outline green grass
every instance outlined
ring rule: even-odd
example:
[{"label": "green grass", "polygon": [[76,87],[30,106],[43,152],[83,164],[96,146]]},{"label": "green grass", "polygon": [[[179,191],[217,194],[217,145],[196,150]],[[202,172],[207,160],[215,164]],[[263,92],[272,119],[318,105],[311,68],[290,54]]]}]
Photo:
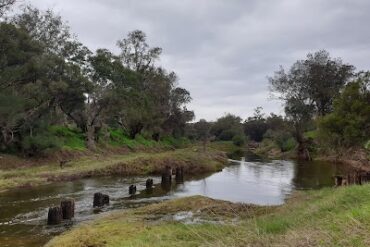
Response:
[{"label": "green grass", "polygon": [[61,140],[63,144],[62,148],[72,150],[77,150],[81,151],[86,150],[86,148],[85,137],[83,133],[76,129],[69,128],[62,126],[52,126],[50,127],[49,128],[49,132],[57,137]]},{"label": "green grass", "polygon": [[[91,246],[208,246],[333,246],[369,246],[370,240],[370,185],[337,188],[328,188],[316,191],[297,192],[284,206],[272,207],[260,207],[229,203],[210,199],[198,196],[173,200],[128,211],[116,212],[92,222],[86,223],[52,240],[47,246],[51,247],[60,246],[70,247]],[[189,212],[193,212],[194,223],[190,224],[174,220],[171,216],[178,212]]]},{"label": "green grass", "polygon": [[[183,148],[189,146],[190,142],[187,138],[175,138],[171,136],[164,137],[158,142],[155,141],[149,138],[145,138],[144,136],[139,134],[134,139],[130,139],[125,132],[121,129],[108,129],[109,133],[109,139],[105,141],[103,136],[100,136],[100,144],[115,147],[126,147],[132,149],[144,147],[148,147],[155,148],[155,147],[162,148],[168,147],[177,148]],[[62,143],[62,149],[82,151],[87,150],[84,133],[77,129],[67,127],[54,125],[49,127],[49,133],[59,139],[57,140]]]}]

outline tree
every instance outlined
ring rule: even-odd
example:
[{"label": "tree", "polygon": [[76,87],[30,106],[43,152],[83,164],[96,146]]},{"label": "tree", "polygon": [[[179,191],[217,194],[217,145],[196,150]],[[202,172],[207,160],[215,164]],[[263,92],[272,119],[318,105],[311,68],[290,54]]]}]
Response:
[{"label": "tree", "polygon": [[47,53],[56,55],[64,58],[65,61],[78,63],[85,58],[83,52],[86,47],[82,48],[82,44],[77,41],[75,37],[70,31],[70,27],[63,22],[62,18],[51,10],[42,11],[29,5],[28,5],[23,8],[21,13],[13,17],[11,21],[14,24],[26,30],[32,39],[41,43]]},{"label": "tree", "polygon": [[243,133],[243,131],[241,121],[242,120],[240,117],[230,114],[226,114],[226,115],[218,119],[217,120],[213,125],[211,129],[211,134],[212,134],[219,140],[228,141],[232,140],[233,137],[238,134]]},{"label": "tree", "polygon": [[37,92],[42,92],[45,88],[42,82],[43,74],[39,66],[44,64],[45,59],[42,56],[42,48],[39,43],[32,40],[27,33],[11,24],[0,23],[0,50],[2,51],[0,55],[0,93],[1,105],[0,114],[1,116],[0,127],[2,135],[2,143],[8,146],[20,140],[19,134],[28,123],[38,118],[50,101],[50,98],[41,93],[37,96]]},{"label": "tree", "polygon": [[176,137],[183,136],[185,128],[187,122],[194,120],[194,112],[186,109],[185,105],[191,101],[191,97],[189,92],[183,88],[177,87],[172,89],[170,93],[170,110],[168,118],[164,121],[164,129],[171,132]]},{"label": "tree", "polygon": [[195,123],[194,124],[194,128],[196,133],[197,139],[202,141],[203,149],[204,153],[206,151],[206,147],[210,137],[210,134],[211,124],[204,119],[202,119]]},{"label": "tree", "polygon": [[145,33],[139,30],[136,30],[129,33],[127,37],[117,42],[118,47],[121,49],[120,57],[123,64],[130,69],[139,72],[143,72],[149,70],[153,67],[154,62],[158,59],[162,51],[162,49],[158,47],[150,47],[146,42],[146,37]]},{"label": "tree", "polygon": [[284,100],[288,100],[291,98],[299,99],[313,105],[317,114],[321,116],[331,112],[333,99],[338,95],[340,90],[353,76],[354,66],[347,64],[343,64],[342,60],[339,58],[332,59],[327,51],[321,50],[312,54],[310,52],[305,60],[298,60],[290,69],[287,74],[281,66],[279,71],[275,72],[275,76],[269,78],[272,91],[279,93],[279,97]]},{"label": "tree", "polygon": [[307,142],[309,141],[305,139],[303,134],[306,129],[307,123],[311,121],[314,110],[314,105],[305,103],[303,100],[295,98],[291,98],[286,101],[285,108],[285,112],[288,118],[293,122],[294,130],[294,136],[298,144],[298,158],[304,160],[312,160],[308,149]]},{"label": "tree", "polygon": [[[117,56],[105,48],[92,52],[77,40],[60,16],[50,10],[42,11],[31,6],[26,6],[17,14],[0,25],[0,102],[0,149],[22,149],[28,153],[39,152],[43,149],[58,146],[49,132],[50,125],[59,124],[78,127],[86,137],[86,146],[94,151],[100,135],[109,133],[110,128],[122,128],[124,133],[133,138],[138,134],[144,133],[147,137],[149,132],[158,141],[163,133],[177,137],[183,136],[186,124],[194,118],[194,113],[185,107],[191,100],[190,94],[186,89],[178,87],[176,74],[155,65],[162,50],[157,47],[151,48],[146,42],[146,35],[141,31],[130,32],[128,37],[118,42],[122,53]],[[0,11],[11,5],[12,1],[0,1]]]},{"label": "tree", "polygon": [[243,125],[244,127],[244,131],[245,135],[249,136],[251,140],[253,140],[257,142],[261,142],[268,128],[268,126],[264,117],[264,115],[262,112],[263,108],[258,106],[255,110],[254,115],[253,117],[250,117],[246,120],[245,121]]},{"label": "tree", "polygon": [[16,0],[0,0],[0,17],[2,17],[6,11],[8,11],[11,7],[12,6],[15,4]]},{"label": "tree", "polygon": [[323,117],[319,121],[319,131],[321,139],[326,143],[335,148],[342,147],[348,147],[352,146],[359,147],[365,144],[365,142],[369,139],[370,127],[370,72],[362,72],[357,75],[356,79],[351,82],[344,88],[342,92],[334,101],[334,108],[333,112]]},{"label": "tree", "polygon": [[341,59],[331,59],[328,52],[323,50],[312,54],[308,54],[306,60],[298,60],[290,69],[287,74],[282,67],[275,73],[274,77],[269,78],[272,91],[278,93],[280,98],[285,101],[285,111],[288,117],[294,123],[295,131],[295,137],[298,143],[298,156],[303,159],[309,159],[310,157],[303,134],[308,123],[315,114],[321,116],[326,114],[332,110],[332,103],[334,98],[338,95],[340,90],[348,81],[352,76],[354,67],[350,65],[342,63]]},{"label": "tree", "polygon": [[143,130],[152,131],[154,140],[159,140],[161,134],[170,134],[178,137],[184,135],[185,124],[194,118],[194,113],[185,107],[191,100],[190,93],[185,89],[176,86],[177,82],[177,75],[173,72],[169,73],[161,67],[156,67],[154,63],[158,60],[162,50],[158,47],[150,47],[146,41],[146,35],[142,31],[136,30],[129,33],[127,37],[117,42],[117,44],[121,50],[119,57],[123,66],[135,72],[138,76],[134,84],[130,85],[130,93],[136,97],[131,97],[125,102],[134,107],[127,107],[121,111],[121,117],[123,125],[128,131],[132,139]]}]

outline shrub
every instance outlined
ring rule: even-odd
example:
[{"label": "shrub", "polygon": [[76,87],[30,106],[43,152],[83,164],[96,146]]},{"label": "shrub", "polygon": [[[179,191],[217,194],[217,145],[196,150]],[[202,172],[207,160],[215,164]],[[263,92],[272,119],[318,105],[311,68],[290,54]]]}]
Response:
[{"label": "shrub", "polygon": [[176,148],[180,148],[185,147],[191,143],[189,139],[184,137],[180,138],[175,138],[172,136],[167,136],[163,138],[162,137],[161,143],[165,145],[166,146],[174,147]]},{"label": "shrub", "polygon": [[232,140],[234,136],[238,135],[242,135],[241,134],[242,131],[238,129],[234,128],[231,129],[223,130],[219,136],[218,139],[222,141],[230,141]]},{"label": "shrub", "polygon": [[32,136],[27,136],[22,142],[23,151],[29,155],[31,155],[30,156],[39,154],[47,150],[48,149],[57,148],[61,147],[62,143],[61,142],[58,138],[54,136],[49,133],[45,132],[46,133],[42,133]]},{"label": "shrub", "polygon": [[275,142],[278,146],[282,152],[290,151],[290,150],[294,149],[297,144],[295,140],[289,132],[280,132],[275,135]]},{"label": "shrub", "polygon": [[232,139],[232,140],[234,144],[234,145],[238,146],[242,146],[245,145],[246,139],[244,135],[238,134],[240,135],[235,135]]}]

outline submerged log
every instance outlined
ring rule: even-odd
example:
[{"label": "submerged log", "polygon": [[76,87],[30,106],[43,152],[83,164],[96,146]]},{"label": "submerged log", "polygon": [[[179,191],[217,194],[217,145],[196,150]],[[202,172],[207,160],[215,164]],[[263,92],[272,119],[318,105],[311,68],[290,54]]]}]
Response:
[{"label": "submerged log", "polygon": [[50,225],[56,225],[61,223],[63,217],[62,212],[62,211],[61,207],[51,207],[53,208],[49,208],[48,215],[48,219],[47,224]]},{"label": "submerged log", "polygon": [[162,174],[162,178],[161,183],[164,184],[171,184],[172,176],[172,168],[169,166],[165,166],[167,167],[163,170]]},{"label": "submerged log", "polygon": [[63,219],[72,219],[74,216],[75,207],[75,203],[73,199],[66,199],[62,201],[61,200],[61,205],[62,215]]},{"label": "submerged log", "polygon": [[94,196],[93,207],[101,207],[105,205],[109,204],[109,196],[101,193],[95,193]]},{"label": "submerged log", "polygon": [[134,185],[130,185],[129,188],[129,194],[132,195],[136,194],[136,186]]},{"label": "submerged log", "polygon": [[147,179],[146,182],[146,189],[151,189],[153,186],[153,179]]}]

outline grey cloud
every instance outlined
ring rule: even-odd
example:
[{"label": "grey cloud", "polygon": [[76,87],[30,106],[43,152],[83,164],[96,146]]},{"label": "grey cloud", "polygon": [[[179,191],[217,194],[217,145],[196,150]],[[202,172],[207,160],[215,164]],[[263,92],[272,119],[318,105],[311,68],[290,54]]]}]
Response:
[{"label": "grey cloud", "polygon": [[263,106],[266,112],[282,113],[281,102],[269,100],[267,75],[272,75],[279,65],[290,66],[295,60],[304,58],[307,53],[326,48],[333,57],[341,57],[346,62],[353,64],[359,69],[370,69],[370,34],[367,30],[370,19],[370,1],[362,0],[254,0],[250,1],[240,0],[185,0],[181,1],[165,0],[44,0],[31,0],[30,2],[40,8],[52,8],[63,16],[80,39],[92,49],[103,47],[116,51],[115,43],[131,30],[140,29],[146,32],[151,45],[163,47],[164,53],[160,64],[180,75],[179,85],[188,89],[191,93],[194,100],[188,107],[195,110],[197,118],[215,119],[226,112],[230,112],[245,118],[251,115],[255,106]]}]

